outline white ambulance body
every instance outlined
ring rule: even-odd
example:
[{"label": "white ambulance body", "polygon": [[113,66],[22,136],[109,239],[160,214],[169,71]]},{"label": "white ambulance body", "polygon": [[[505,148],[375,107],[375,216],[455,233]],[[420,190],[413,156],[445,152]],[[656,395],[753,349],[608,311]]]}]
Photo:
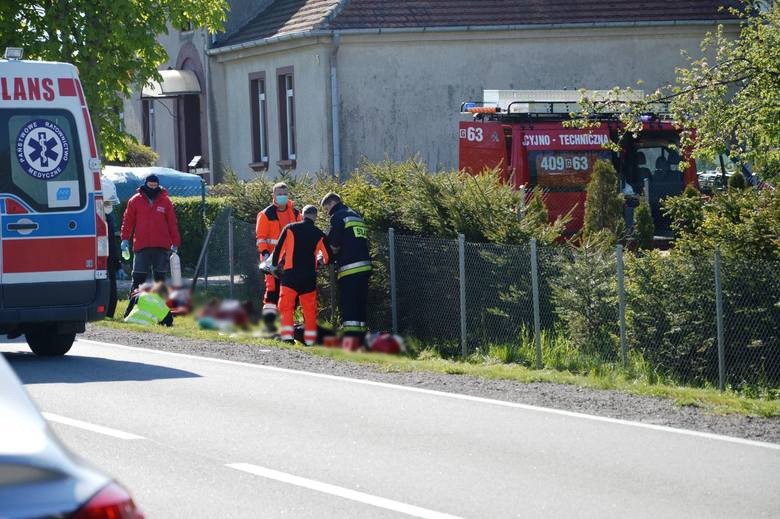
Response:
[{"label": "white ambulance body", "polygon": [[107,275],[108,236],[103,209],[100,182],[100,164],[91,122],[76,68],[70,64],[46,62],[0,59],[0,333],[13,337],[24,334],[32,350],[38,355],[62,355],[70,349],[76,334],[84,331],[86,322],[103,319],[109,295]]}]

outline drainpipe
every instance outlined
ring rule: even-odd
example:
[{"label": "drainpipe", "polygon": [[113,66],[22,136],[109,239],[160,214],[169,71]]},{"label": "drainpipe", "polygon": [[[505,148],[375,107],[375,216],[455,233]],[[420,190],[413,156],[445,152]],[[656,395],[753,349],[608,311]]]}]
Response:
[{"label": "drainpipe", "polygon": [[331,127],[333,155],[333,173],[336,178],[340,178],[341,174],[340,126],[339,113],[339,97],[337,67],[337,55],[340,43],[341,36],[338,32],[334,32],[332,39],[333,47],[330,60],[331,101]]},{"label": "drainpipe", "polygon": [[209,176],[212,184],[217,182],[216,173],[216,156],[214,146],[212,131],[213,118],[212,117],[212,97],[213,99],[212,88],[210,58],[209,52],[211,45],[211,40],[212,36],[208,30],[204,28],[205,34],[205,46],[203,54],[205,70],[204,71],[206,82],[205,110],[206,114],[207,132],[207,142],[209,157],[209,168],[210,172]]}]

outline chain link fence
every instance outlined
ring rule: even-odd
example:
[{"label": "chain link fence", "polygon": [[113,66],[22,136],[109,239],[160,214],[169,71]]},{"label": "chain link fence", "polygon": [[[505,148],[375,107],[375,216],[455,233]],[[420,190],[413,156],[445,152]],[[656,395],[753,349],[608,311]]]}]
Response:
[{"label": "chain link fence", "polygon": [[[697,386],[719,386],[749,391],[766,388],[776,391],[780,383],[780,263],[721,258],[718,251],[700,258],[659,252],[643,253],[593,246],[541,246],[532,241],[522,245],[500,245],[422,236],[396,235],[392,229],[388,234],[373,234],[370,240],[374,266],[369,295],[369,328],[400,333],[417,349],[432,348],[444,357],[491,356],[502,361],[585,373],[615,367],[652,382],[668,382]],[[228,208],[215,220],[200,259],[199,283],[214,294],[260,302],[265,280],[259,271],[253,222],[239,221]],[[324,322],[338,324],[337,291],[332,270],[325,268],[318,273],[319,318]]]}]

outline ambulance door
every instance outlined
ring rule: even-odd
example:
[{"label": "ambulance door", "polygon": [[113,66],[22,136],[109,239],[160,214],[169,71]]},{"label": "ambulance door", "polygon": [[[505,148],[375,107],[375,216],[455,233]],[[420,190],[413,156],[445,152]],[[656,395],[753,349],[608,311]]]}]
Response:
[{"label": "ambulance door", "polygon": [[73,305],[89,303],[95,298],[95,260],[96,230],[94,198],[88,194],[80,135],[79,120],[71,111],[57,108],[10,108],[0,110],[0,166],[0,203],[2,227],[2,303],[8,308]]}]

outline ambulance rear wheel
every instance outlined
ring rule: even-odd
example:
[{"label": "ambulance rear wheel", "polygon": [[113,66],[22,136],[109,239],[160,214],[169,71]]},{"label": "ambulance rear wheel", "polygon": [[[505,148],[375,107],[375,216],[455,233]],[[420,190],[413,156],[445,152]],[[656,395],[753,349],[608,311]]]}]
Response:
[{"label": "ambulance rear wheel", "polygon": [[31,350],[38,356],[60,356],[66,354],[71,348],[75,339],[76,333],[65,334],[57,333],[57,327],[53,325],[29,330],[25,334],[26,340]]}]

